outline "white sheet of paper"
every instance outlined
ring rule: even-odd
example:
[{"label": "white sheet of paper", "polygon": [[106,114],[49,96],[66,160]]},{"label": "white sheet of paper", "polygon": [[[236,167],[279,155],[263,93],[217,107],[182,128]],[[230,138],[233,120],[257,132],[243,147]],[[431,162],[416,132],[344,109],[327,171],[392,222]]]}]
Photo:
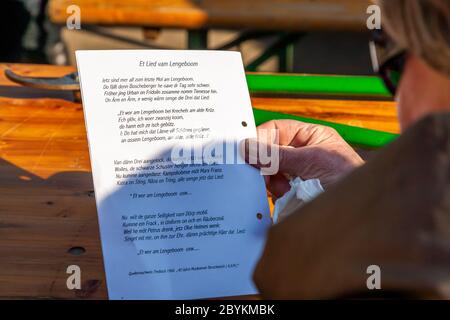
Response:
[{"label": "white sheet of paper", "polygon": [[[110,299],[190,299],[253,294],[257,292],[251,280],[254,268],[263,248],[266,228],[271,224],[263,178],[257,170],[245,164],[233,144],[257,135],[240,53],[219,51],[102,50],[76,52],[88,138],[108,290]],[[226,164],[198,160],[198,156],[204,154],[221,155],[217,148],[211,153],[211,141],[222,145],[219,141],[227,141],[224,153]],[[194,156],[196,163],[181,163],[179,158],[172,158],[174,146],[180,156]]]}]

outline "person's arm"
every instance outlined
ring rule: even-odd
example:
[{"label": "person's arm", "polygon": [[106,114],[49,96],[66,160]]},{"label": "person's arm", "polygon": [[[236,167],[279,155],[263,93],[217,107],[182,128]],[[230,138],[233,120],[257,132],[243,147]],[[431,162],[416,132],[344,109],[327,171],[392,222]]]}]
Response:
[{"label": "person's arm", "polygon": [[[450,114],[429,116],[406,132],[397,140],[381,151],[368,163],[349,174],[316,198],[274,226],[269,230],[265,248],[254,274],[255,283],[264,298],[279,299],[310,299],[364,297],[404,297],[449,298],[450,264],[450,212],[449,208],[450,126]],[[335,168],[335,166],[325,166],[326,162],[315,159],[322,167]],[[347,160],[351,153],[343,156]],[[343,163],[354,163],[350,160]]]}]

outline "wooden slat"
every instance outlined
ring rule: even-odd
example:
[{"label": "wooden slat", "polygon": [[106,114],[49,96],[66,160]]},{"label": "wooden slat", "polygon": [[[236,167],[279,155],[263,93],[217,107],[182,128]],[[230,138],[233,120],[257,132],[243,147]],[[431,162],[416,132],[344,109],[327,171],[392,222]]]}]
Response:
[{"label": "wooden slat", "polygon": [[50,0],[49,13],[52,20],[57,23],[65,24],[68,16],[67,7],[74,4],[79,6],[81,10],[81,23],[100,25],[123,25],[195,29],[208,27],[219,28],[244,28],[282,30],[351,30],[366,31],[365,23],[367,18],[366,11],[370,0],[258,0],[205,0],[201,1],[189,0],[131,0],[127,1],[119,0]]},{"label": "wooden slat", "polygon": [[400,129],[395,106],[395,102],[387,101],[367,101],[345,100],[325,100],[303,99],[284,99],[262,98],[252,98],[252,104],[254,108],[296,115],[304,117],[318,119],[359,127],[395,133],[399,133]]},{"label": "wooden slat", "polygon": [[[44,99],[20,99],[0,98],[1,115],[0,128],[2,159],[13,161],[20,167],[30,171],[43,178],[47,178],[56,172],[66,169],[73,171],[83,171],[90,170],[82,108],[80,104],[60,100]],[[256,98],[252,98],[252,103],[255,108],[298,115],[318,119],[395,133],[399,133],[399,126],[396,117],[395,106],[393,102],[320,100]],[[40,152],[35,153],[34,148]],[[65,154],[60,154],[63,149]]]},{"label": "wooden slat", "polygon": [[[0,97],[0,298],[107,298],[102,259],[88,150],[82,108],[80,104],[57,99],[17,99]],[[308,100],[254,98],[252,102],[255,107],[344,123],[357,124],[375,129],[397,130],[398,126],[394,124],[395,109],[392,103],[380,102]],[[66,267],[71,264],[79,265],[82,270],[83,291],[73,292],[66,288]],[[13,67],[37,76],[61,75],[71,71],[66,68],[22,65]],[[67,250],[77,246],[85,248],[87,253],[79,256],[70,255]],[[7,86],[8,82],[0,77],[0,85]]]}]

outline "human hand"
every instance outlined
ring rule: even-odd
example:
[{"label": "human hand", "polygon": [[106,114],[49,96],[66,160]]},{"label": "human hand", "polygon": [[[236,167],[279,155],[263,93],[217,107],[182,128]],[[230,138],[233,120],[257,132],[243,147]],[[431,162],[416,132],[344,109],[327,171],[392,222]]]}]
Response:
[{"label": "human hand", "polygon": [[[343,176],[364,163],[360,156],[343,139],[335,130],[329,127],[292,120],[275,120],[262,124],[257,128],[258,136],[257,142],[246,140],[245,147],[245,158],[247,162],[258,168],[264,168],[258,150],[263,146],[270,149],[275,144],[279,144],[279,164],[278,173],[265,177],[267,187],[275,198],[280,197],[290,189],[288,178],[297,176],[305,180],[318,178],[325,189],[336,182]],[[269,133],[276,131],[275,135]]]}]

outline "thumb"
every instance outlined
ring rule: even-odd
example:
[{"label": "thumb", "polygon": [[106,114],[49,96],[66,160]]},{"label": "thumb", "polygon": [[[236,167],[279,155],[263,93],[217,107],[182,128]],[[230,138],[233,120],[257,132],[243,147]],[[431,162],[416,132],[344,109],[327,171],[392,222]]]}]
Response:
[{"label": "thumb", "polygon": [[270,175],[273,175],[279,172],[291,175],[298,175],[299,165],[304,157],[304,153],[300,148],[296,148],[289,146],[284,146],[262,142],[256,139],[247,139],[244,143],[244,157],[246,162],[255,167],[261,169],[265,169],[270,168]]},{"label": "thumb", "polygon": [[310,156],[310,148],[306,147],[299,148],[295,148],[290,146],[279,146],[278,159],[278,166],[280,172],[288,175],[302,177],[302,172],[305,166],[311,161]]}]

